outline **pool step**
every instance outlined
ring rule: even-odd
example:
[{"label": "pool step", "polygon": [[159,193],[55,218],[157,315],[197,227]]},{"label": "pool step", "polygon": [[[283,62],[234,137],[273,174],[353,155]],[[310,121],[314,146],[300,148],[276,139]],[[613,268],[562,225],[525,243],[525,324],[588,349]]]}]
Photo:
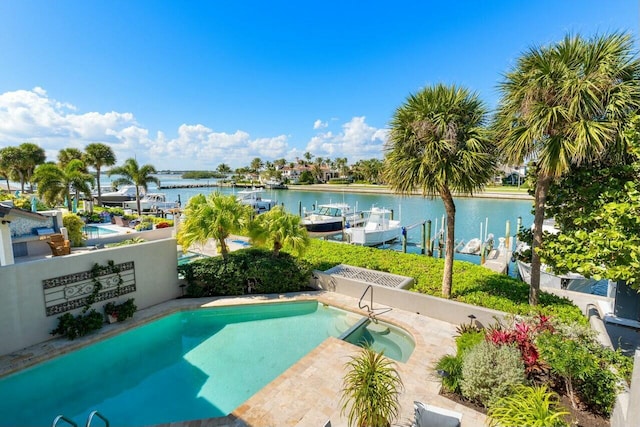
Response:
[{"label": "pool step", "polygon": [[381,335],[386,335],[390,333],[391,332],[389,327],[381,324],[372,322],[368,326],[367,324],[367,329],[371,332]]}]

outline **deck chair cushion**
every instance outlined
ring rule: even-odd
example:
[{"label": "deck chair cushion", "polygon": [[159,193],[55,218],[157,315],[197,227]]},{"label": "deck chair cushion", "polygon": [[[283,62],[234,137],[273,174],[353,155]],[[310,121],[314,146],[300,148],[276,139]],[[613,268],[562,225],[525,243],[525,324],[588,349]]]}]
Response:
[{"label": "deck chair cushion", "polygon": [[458,412],[425,404],[418,401],[414,401],[415,415],[414,427],[460,427],[461,425],[462,414]]}]

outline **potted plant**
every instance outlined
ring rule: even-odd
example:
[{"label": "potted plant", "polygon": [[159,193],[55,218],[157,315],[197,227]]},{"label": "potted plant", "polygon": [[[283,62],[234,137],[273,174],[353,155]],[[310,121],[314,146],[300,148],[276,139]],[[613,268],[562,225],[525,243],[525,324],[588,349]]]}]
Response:
[{"label": "potted plant", "polygon": [[113,302],[107,303],[104,307],[104,311],[107,317],[107,321],[110,323],[121,322],[129,318],[131,318],[137,309],[137,308],[132,297],[126,301],[120,304]]},{"label": "potted plant", "polygon": [[342,414],[347,414],[349,426],[366,427],[388,427],[392,421],[397,419],[400,407],[398,399],[403,384],[393,362],[384,356],[383,352],[379,353],[369,348],[364,348],[357,356],[353,356],[345,366],[348,371],[343,380],[342,400]]}]

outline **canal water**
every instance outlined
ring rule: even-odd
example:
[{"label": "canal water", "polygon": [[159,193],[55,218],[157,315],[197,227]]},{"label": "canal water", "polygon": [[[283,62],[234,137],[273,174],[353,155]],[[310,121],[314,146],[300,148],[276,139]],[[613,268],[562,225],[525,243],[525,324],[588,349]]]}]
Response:
[{"label": "canal water", "polygon": [[[394,219],[399,219],[408,229],[408,252],[419,252],[421,240],[421,223],[431,219],[433,236],[440,230],[445,212],[443,203],[439,198],[431,199],[418,196],[403,196],[386,194],[304,191],[296,190],[294,185],[287,190],[264,190],[262,198],[275,200],[279,204],[283,205],[288,212],[298,214],[300,207],[304,210],[312,210],[317,204],[336,203],[346,203],[360,210],[367,210],[374,206],[394,210]],[[481,237],[480,233],[494,233],[497,246],[499,237],[504,237],[506,232],[506,222],[510,221],[510,229],[512,237],[516,232],[517,217],[521,217],[523,226],[528,227],[533,223],[532,200],[512,200],[456,197],[456,224],[455,237],[457,241]],[[152,192],[158,191],[166,194],[168,202],[180,199],[183,207],[195,194],[208,194],[214,191],[219,191],[224,194],[234,194],[240,190],[226,187],[198,188],[156,189],[153,183],[148,190]],[[214,183],[214,180],[183,180],[177,175],[158,175],[163,186],[174,184],[178,185]],[[479,257],[459,255],[457,258],[479,263]],[[391,249],[401,249],[401,243],[396,243]],[[108,183],[108,177],[102,177],[101,181]]]}]

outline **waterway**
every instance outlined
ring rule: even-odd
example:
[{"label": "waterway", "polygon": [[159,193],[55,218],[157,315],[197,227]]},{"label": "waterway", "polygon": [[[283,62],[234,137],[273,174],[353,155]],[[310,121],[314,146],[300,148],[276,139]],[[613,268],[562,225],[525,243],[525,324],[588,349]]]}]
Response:
[{"label": "waterway", "polygon": [[[433,237],[441,227],[445,212],[443,203],[439,198],[431,199],[418,196],[403,196],[387,194],[304,191],[296,190],[294,185],[287,190],[264,190],[263,198],[271,199],[284,206],[288,212],[298,214],[301,206],[303,210],[312,210],[316,205],[334,202],[346,203],[360,210],[366,210],[374,206],[393,209],[395,218],[401,220],[402,224],[408,227],[408,252],[420,252],[421,234],[421,226],[411,227],[431,219]],[[516,232],[516,225],[518,217],[522,218],[522,224],[527,228],[533,223],[532,200],[514,200],[456,197],[456,226],[455,235],[456,241],[481,237],[479,233],[493,233],[496,239],[505,236],[507,220],[509,224],[512,237]],[[186,188],[157,190],[153,183],[148,191],[160,191],[166,194],[168,202],[180,199],[183,207],[193,195],[207,194],[213,191],[219,191],[224,194],[234,194],[239,190],[227,187],[213,188]],[[159,175],[162,185],[179,184],[200,184],[213,183],[215,180],[183,180],[177,175]],[[457,258],[479,263],[479,257],[458,254]],[[390,248],[400,250],[402,246],[398,242]],[[103,183],[109,183],[108,177],[100,177]]]}]

